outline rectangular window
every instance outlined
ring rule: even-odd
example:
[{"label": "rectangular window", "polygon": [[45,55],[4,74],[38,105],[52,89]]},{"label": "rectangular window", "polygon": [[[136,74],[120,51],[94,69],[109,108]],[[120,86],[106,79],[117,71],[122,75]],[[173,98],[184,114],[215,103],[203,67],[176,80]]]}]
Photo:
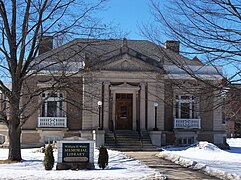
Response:
[{"label": "rectangular window", "polygon": [[122,118],[126,118],[127,116],[127,106],[126,105],[122,105],[120,108],[120,117]]},{"label": "rectangular window", "polygon": [[41,116],[44,117],[64,117],[65,115],[64,111],[63,94],[61,93],[55,93],[49,94],[49,92],[47,97],[46,98],[46,93],[43,93],[41,97],[45,99],[45,101],[42,105],[41,110]]},{"label": "rectangular window", "polygon": [[195,105],[194,96],[180,95],[176,95],[176,101],[175,110],[176,118],[181,119],[192,119],[197,118],[197,114],[196,109],[197,109]]},{"label": "rectangular window", "polygon": [[46,113],[45,109],[46,105],[46,103],[45,101],[42,105],[41,110],[41,117],[45,117],[45,113]]},{"label": "rectangular window", "polygon": [[187,119],[185,118],[190,118],[190,104],[188,103],[182,103],[180,104],[181,114],[181,118]]},{"label": "rectangular window", "polygon": [[198,113],[195,113],[195,107],[193,102],[192,104],[192,109],[191,114],[192,112],[192,118],[197,118],[196,114]]},{"label": "rectangular window", "polygon": [[59,140],[62,139],[58,136],[45,136],[44,139],[45,144],[51,144],[55,143]]},{"label": "rectangular window", "polygon": [[58,106],[56,101],[48,101],[47,104],[47,116],[50,117],[57,117],[58,115],[57,116]]},{"label": "rectangular window", "polygon": [[176,117],[179,117],[179,104],[180,103],[176,102],[175,111],[176,109]]}]

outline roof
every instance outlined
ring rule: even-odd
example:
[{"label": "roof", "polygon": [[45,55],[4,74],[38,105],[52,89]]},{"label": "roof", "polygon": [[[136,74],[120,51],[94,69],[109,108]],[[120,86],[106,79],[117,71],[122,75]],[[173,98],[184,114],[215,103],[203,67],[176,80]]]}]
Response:
[{"label": "roof", "polygon": [[42,60],[50,62],[57,62],[55,61],[63,62],[67,60],[70,62],[74,62],[78,63],[84,61],[86,57],[95,63],[102,61],[108,60],[112,57],[116,56],[121,53],[121,48],[126,47],[136,54],[136,56],[143,57],[142,61],[143,60],[149,62],[154,66],[153,60],[154,60],[164,65],[172,64],[197,65],[202,65],[201,61],[192,60],[185,57],[170,50],[164,48],[149,41],[145,40],[109,39],[75,39],[62,46],[47,52],[38,56],[35,62],[41,62]]}]

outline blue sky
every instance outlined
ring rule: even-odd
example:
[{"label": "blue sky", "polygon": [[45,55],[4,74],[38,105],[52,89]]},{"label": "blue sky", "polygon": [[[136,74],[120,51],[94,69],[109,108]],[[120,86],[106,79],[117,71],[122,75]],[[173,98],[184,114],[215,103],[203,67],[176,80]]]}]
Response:
[{"label": "blue sky", "polygon": [[148,22],[151,18],[151,14],[149,10],[149,0],[109,0],[107,3],[107,10],[100,14],[103,16],[103,20],[107,22],[114,21],[114,23],[119,25],[119,26],[123,31],[128,33],[127,38],[130,39],[143,39],[145,38],[141,35],[139,31],[138,24],[140,25],[143,23]]},{"label": "blue sky", "polygon": [[[106,3],[107,5],[105,12],[101,12],[101,16],[103,17],[103,21],[106,22],[110,22],[112,21],[120,27],[123,31],[128,33],[127,38],[130,39],[146,39],[140,32],[138,25],[142,26],[142,23],[147,23],[152,21],[153,20],[151,12],[149,7],[150,1],[148,0],[110,0]],[[224,68],[224,72],[227,74],[231,73],[230,72],[230,67],[228,68]],[[162,35],[163,39],[161,40],[166,40],[168,39],[163,33]],[[191,58],[195,56],[193,54],[193,56]]]}]

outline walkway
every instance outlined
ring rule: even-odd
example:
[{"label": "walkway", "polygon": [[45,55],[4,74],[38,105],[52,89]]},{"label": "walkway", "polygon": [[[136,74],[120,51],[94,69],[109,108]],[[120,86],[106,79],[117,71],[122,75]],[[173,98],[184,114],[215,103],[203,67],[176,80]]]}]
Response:
[{"label": "walkway", "polygon": [[201,172],[194,170],[182,167],[182,166],[176,164],[164,159],[154,156],[159,152],[124,152],[127,156],[132,157],[132,158],[140,161],[145,164],[151,168],[153,168],[159,170],[161,174],[167,176],[168,180],[208,180],[213,179],[211,180],[216,180],[219,178],[209,176],[204,174]]}]

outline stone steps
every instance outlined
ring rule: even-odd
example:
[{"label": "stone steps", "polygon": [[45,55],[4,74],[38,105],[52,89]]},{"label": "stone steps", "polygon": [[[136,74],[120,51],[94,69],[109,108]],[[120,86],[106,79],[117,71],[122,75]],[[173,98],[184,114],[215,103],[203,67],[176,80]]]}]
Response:
[{"label": "stone steps", "polygon": [[152,145],[151,140],[149,136],[148,132],[143,132],[142,135],[142,141],[140,141],[139,135],[137,131],[116,131],[117,142],[115,143],[114,137],[114,133],[112,132],[106,132],[105,137],[105,146],[110,149],[114,150],[125,151],[156,151],[156,147]]}]

